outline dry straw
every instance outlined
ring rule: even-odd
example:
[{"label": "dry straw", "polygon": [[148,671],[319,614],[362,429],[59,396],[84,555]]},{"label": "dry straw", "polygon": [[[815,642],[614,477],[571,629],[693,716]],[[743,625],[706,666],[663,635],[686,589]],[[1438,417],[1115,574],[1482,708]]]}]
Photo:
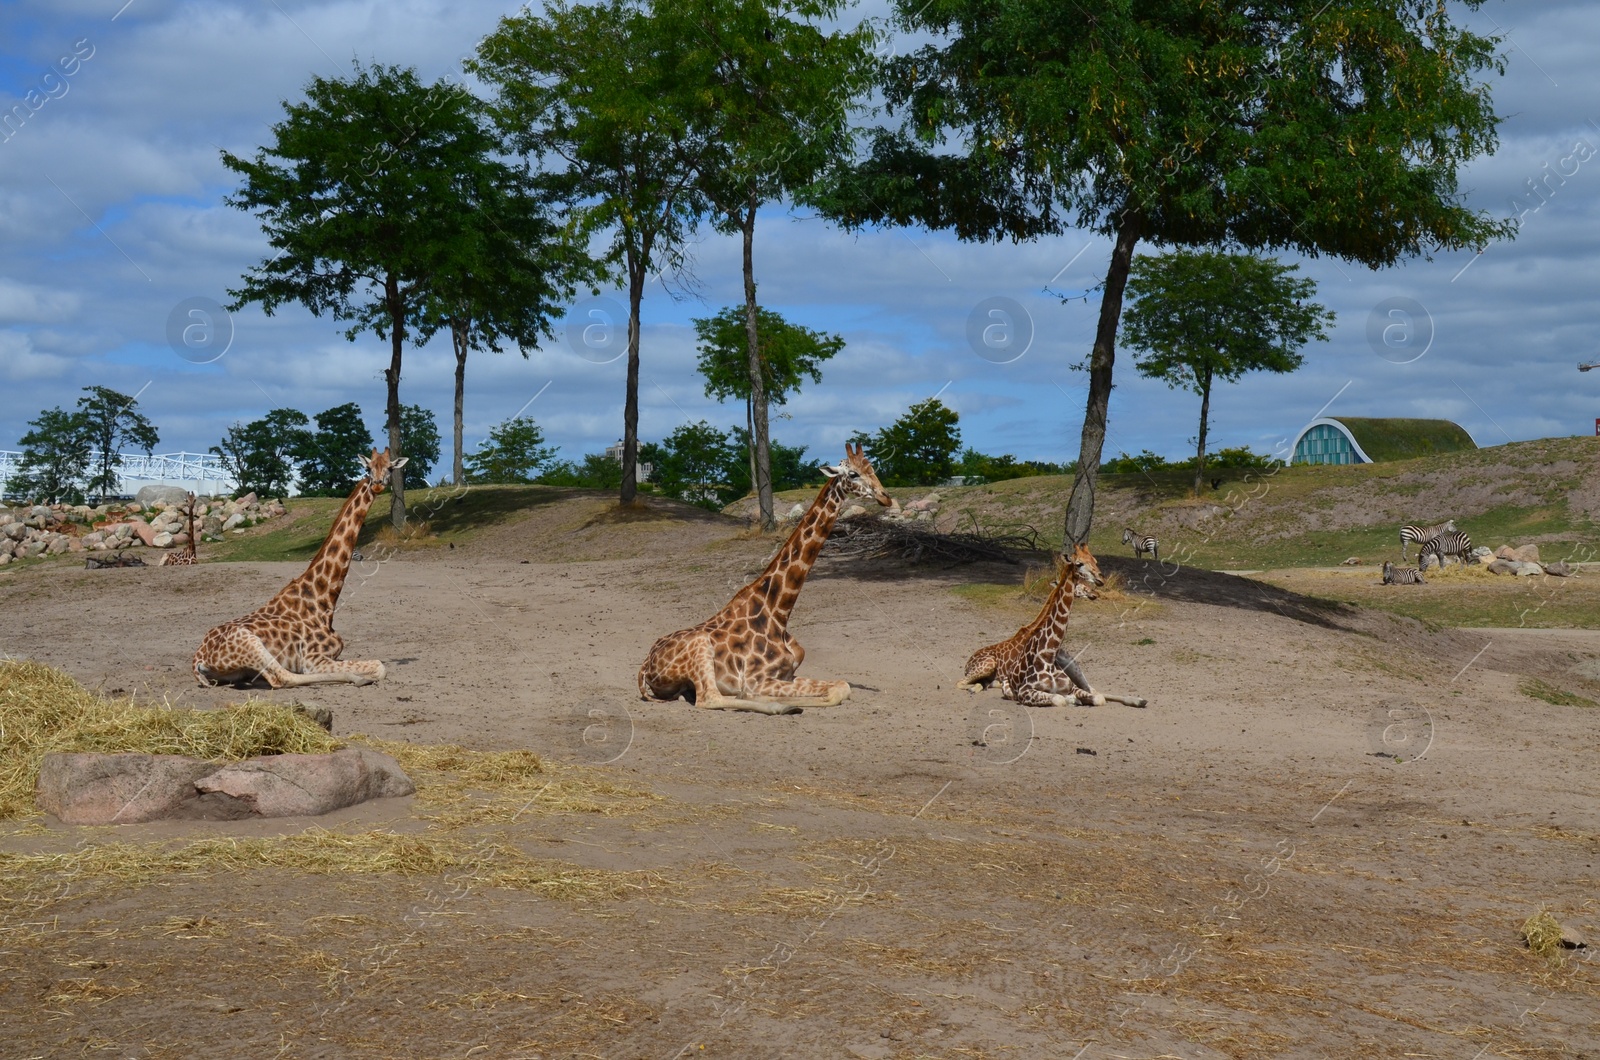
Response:
[{"label": "dry straw", "polygon": [[221,710],[196,711],[161,705],[136,705],[132,698],[112,699],[93,693],[62,672],[31,661],[0,661],[0,820],[34,815],[34,792],[43,755],[55,752],[135,752],[182,755],[205,760],[236,760],[258,755],[292,753],[326,753],[343,744],[293,707],[255,700]]}]

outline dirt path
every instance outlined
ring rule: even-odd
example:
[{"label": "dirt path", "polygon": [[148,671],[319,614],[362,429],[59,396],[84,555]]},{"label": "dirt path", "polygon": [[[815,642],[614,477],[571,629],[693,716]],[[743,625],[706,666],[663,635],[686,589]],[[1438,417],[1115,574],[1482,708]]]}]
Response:
[{"label": "dirt path", "polygon": [[[953,689],[969,651],[1011,633],[1037,605],[958,591],[975,573],[853,572],[825,562],[806,586],[792,629],[808,650],[802,673],[856,684],[847,704],[783,719],[638,702],[633,675],[654,637],[705,618],[735,590],[771,547],[714,523],[632,534],[636,557],[544,563],[526,533],[508,532],[441,555],[407,554],[352,577],[337,620],[350,658],[383,658],[391,676],[373,688],[319,687],[307,698],[334,710],[338,732],[490,748],[528,747],[664,797],[649,810],[609,816],[528,809],[492,834],[537,856],[638,881],[615,898],[564,899],[431,877],[313,877],[281,870],[1,891],[0,1022],[14,1056],[935,1057],[1600,1056],[1600,979],[1589,961],[1549,966],[1519,946],[1517,927],[1543,905],[1600,937],[1597,714],[1521,695],[1521,674],[1554,665],[1548,651],[1510,636],[1475,658],[1483,641],[1352,608],[1328,608],[1269,585],[1200,572],[1145,584],[1150,568],[1119,565],[1144,594],[1078,606],[1068,641],[1098,687],[1148,696],[1149,709],[1030,710]],[[238,695],[194,686],[187,659],[207,627],[251,608],[298,570],[278,563],[90,572],[51,565],[0,579],[5,651],[61,667],[89,685],[207,707]],[[403,799],[316,822],[336,829],[417,828],[414,809]],[[57,827],[0,840],[0,850],[72,851],[82,835]],[[94,832],[88,842],[224,834],[217,826]],[[1600,653],[1593,637],[1550,638],[1569,666]]]}]

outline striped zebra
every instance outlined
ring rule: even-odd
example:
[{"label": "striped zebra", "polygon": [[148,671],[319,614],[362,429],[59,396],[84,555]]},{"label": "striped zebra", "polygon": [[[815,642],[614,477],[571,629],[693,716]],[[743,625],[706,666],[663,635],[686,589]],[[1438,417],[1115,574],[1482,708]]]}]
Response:
[{"label": "striped zebra", "polygon": [[1402,560],[1406,559],[1407,543],[1413,542],[1420,546],[1444,533],[1451,532],[1457,529],[1453,518],[1440,524],[1427,527],[1409,524],[1401,527],[1399,531],[1402,555]]},{"label": "striped zebra", "polygon": [[1455,531],[1440,534],[1422,545],[1418,554],[1418,567],[1425,569],[1427,559],[1430,555],[1437,558],[1441,571],[1445,564],[1446,557],[1455,555],[1464,567],[1467,563],[1473,547],[1467,533]]},{"label": "striped zebra", "polygon": [[1426,584],[1421,572],[1416,567],[1397,567],[1391,562],[1386,561],[1383,565],[1382,572],[1382,584],[1393,585]]},{"label": "striped zebra", "polygon": [[1136,560],[1141,558],[1144,553],[1149,552],[1155,560],[1159,562],[1158,547],[1158,541],[1155,537],[1141,535],[1131,528],[1125,528],[1122,538],[1122,542],[1133,546]]}]

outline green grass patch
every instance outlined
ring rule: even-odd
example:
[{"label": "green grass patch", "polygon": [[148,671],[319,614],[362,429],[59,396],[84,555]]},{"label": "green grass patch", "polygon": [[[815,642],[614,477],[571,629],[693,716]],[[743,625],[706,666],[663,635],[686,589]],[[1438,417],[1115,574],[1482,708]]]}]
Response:
[{"label": "green grass patch", "polygon": [[1525,678],[1518,687],[1524,695],[1558,706],[1570,706],[1592,708],[1600,705],[1593,700],[1561,689],[1537,678]]},{"label": "green grass patch", "polygon": [[1600,628],[1600,581],[1587,578],[1520,578],[1493,575],[1481,570],[1429,574],[1426,586],[1382,586],[1377,571],[1369,568],[1350,573],[1337,572],[1274,570],[1258,575],[1259,579],[1308,596],[1375,609],[1420,620],[1431,627],[1550,628]]}]

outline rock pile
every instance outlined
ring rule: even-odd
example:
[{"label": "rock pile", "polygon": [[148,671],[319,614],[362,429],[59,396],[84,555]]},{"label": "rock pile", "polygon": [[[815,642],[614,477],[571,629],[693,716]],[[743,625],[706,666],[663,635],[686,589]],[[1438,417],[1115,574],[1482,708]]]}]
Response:
[{"label": "rock pile", "polygon": [[[118,550],[137,547],[166,549],[183,547],[189,543],[182,500],[120,505],[40,505],[11,509],[0,507],[0,567],[15,560],[72,552]],[[252,492],[236,500],[201,502],[196,507],[196,522],[202,541],[219,541],[227,532],[235,532],[286,513],[281,501],[262,501]]]}]

